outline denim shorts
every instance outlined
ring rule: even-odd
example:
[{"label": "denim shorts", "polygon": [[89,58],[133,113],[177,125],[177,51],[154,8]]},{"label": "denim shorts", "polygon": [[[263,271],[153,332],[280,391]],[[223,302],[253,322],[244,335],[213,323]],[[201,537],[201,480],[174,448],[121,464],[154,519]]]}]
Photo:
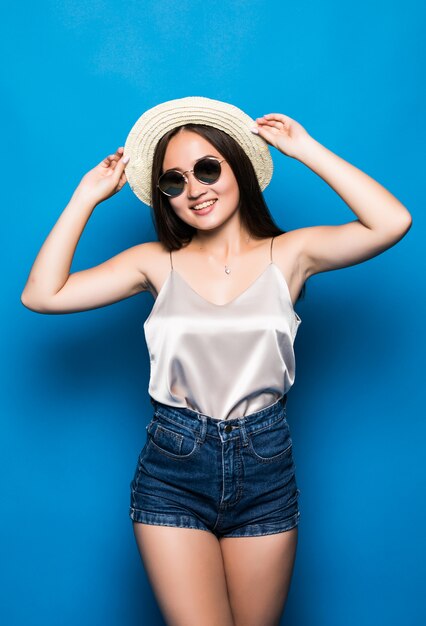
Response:
[{"label": "denim shorts", "polygon": [[286,412],[286,394],[272,405],[243,417],[221,420],[197,412],[187,408],[172,407],[161,403],[150,397],[155,412],[146,428],[146,441],[139,455],[133,479],[130,484],[131,496],[129,515],[133,521],[149,524],[198,529],[213,532],[217,538],[267,535],[289,530],[298,524],[300,515],[298,501],[300,491],[297,487],[292,449],[292,440]]}]

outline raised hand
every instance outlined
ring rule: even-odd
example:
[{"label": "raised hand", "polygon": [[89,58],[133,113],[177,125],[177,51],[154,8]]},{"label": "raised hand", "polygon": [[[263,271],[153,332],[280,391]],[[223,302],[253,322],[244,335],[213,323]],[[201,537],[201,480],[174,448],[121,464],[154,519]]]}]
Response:
[{"label": "raised hand", "polygon": [[297,158],[308,141],[312,138],[302,125],[288,116],[278,113],[272,113],[256,118],[256,124],[257,134],[270,144],[285,154],[290,157]]},{"label": "raised hand", "polygon": [[119,146],[115,154],[110,154],[91,170],[84,175],[77,188],[78,193],[83,195],[89,199],[95,204],[98,204],[121,190],[127,181],[124,169],[127,164],[124,160],[123,154],[124,148]]}]

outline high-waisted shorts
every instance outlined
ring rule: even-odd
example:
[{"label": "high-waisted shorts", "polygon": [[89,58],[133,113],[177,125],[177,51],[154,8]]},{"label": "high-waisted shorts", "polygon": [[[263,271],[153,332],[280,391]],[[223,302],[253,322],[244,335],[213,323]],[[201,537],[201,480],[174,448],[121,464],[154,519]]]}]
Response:
[{"label": "high-waisted shorts", "polygon": [[151,398],[154,409],[152,419],[146,427],[146,441],[140,453],[133,479],[130,484],[131,496],[129,515],[133,521],[149,524],[206,530],[219,537],[261,536],[289,530],[298,524],[300,515],[298,501],[300,491],[297,487],[290,429],[286,418],[286,394],[272,405],[243,417],[221,420],[197,412],[187,408],[178,408],[165,405]]}]

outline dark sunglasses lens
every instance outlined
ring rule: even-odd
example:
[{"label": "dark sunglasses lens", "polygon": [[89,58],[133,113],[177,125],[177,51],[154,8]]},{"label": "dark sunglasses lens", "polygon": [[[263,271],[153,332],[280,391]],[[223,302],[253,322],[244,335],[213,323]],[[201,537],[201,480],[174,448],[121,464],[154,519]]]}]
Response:
[{"label": "dark sunglasses lens", "polygon": [[161,191],[167,195],[173,197],[177,196],[181,194],[184,188],[184,183],[185,183],[183,175],[178,172],[167,172],[160,177],[158,185]]},{"label": "dark sunglasses lens", "polygon": [[197,162],[194,168],[194,173],[198,180],[203,183],[207,184],[211,184],[218,180],[221,173],[221,167],[219,161],[212,159],[207,158],[201,160]]}]

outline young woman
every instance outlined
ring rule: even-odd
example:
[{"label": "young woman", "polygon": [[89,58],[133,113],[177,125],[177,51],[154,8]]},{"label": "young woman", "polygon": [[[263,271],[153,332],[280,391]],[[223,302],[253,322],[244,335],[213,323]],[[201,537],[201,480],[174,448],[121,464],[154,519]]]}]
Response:
[{"label": "young woman", "polygon": [[[37,255],[21,298],[27,308],[43,313],[69,313],[105,306],[148,289],[157,298],[144,326],[151,362],[149,397],[154,408],[131,485],[130,515],[142,560],[166,622],[174,626],[277,626],[283,613],[294,566],[300,513],[291,438],[286,412],[286,398],[295,376],[293,343],[301,320],[293,307],[313,274],[354,265],[375,256],[397,243],[411,227],[411,213],[379,183],[320,144],[298,122],[279,112],[252,120],[235,106],[206,98],[190,97],[163,103],[143,114],[133,127],[125,144],[86,174]],[[316,226],[285,232],[276,226],[261,195],[273,175],[268,144],[309,167],[332,187],[353,211],[357,219],[338,226]],[[126,180],[140,200],[152,206],[158,241],[139,244],[92,268],[70,274],[70,266],[80,236],[94,208],[124,187]]]}]

